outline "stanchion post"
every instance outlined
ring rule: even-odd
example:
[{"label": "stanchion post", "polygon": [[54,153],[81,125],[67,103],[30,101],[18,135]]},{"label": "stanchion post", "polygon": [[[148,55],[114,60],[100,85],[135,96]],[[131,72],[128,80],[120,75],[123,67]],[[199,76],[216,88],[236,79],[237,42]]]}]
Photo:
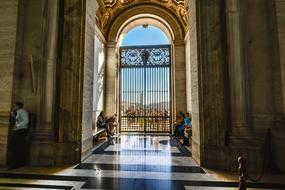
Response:
[{"label": "stanchion post", "polygon": [[246,190],[246,165],[245,167],[246,162],[245,158],[241,157],[238,157],[238,161],[239,165],[238,169],[239,171],[239,185],[238,190]]}]

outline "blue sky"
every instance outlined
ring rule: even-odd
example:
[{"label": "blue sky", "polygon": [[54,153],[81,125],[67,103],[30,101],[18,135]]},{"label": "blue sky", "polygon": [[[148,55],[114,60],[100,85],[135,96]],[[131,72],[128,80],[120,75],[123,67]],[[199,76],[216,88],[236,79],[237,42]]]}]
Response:
[{"label": "blue sky", "polygon": [[142,45],[154,45],[169,44],[168,38],[164,32],[158,28],[153,26],[149,26],[146,28],[141,27],[143,26],[138,26],[129,31],[124,38],[122,42],[121,46],[125,46]]}]

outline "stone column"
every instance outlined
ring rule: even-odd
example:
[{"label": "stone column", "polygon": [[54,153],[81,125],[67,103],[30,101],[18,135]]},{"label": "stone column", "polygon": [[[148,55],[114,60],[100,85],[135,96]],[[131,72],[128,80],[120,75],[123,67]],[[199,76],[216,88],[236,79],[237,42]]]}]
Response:
[{"label": "stone column", "polygon": [[44,4],[44,12],[45,14],[43,18],[44,22],[42,39],[43,43],[43,55],[41,73],[42,78],[40,88],[41,101],[40,106],[40,113],[36,117],[37,120],[39,120],[39,125],[34,129],[32,137],[31,149],[30,156],[30,165],[53,165],[54,143],[54,115],[55,103],[54,105],[55,97],[55,86],[56,72],[58,36],[58,26],[59,2],[46,0]]},{"label": "stone column", "polygon": [[171,75],[172,87],[173,95],[172,99],[174,100],[173,105],[173,115],[174,119],[176,114],[180,111],[184,112],[187,111],[186,96],[186,74],[185,69],[186,71],[185,58],[185,45],[184,40],[176,40],[174,41],[173,42],[173,50],[172,54],[173,58],[172,61],[173,61],[171,69],[172,69],[172,77]]},{"label": "stone column", "polygon": [[190,31],[188,31],[185,36],[185,40],[184,38],[185,44],[185,66],[186,84],[186,95],[187,111],[191,113],[192,113],[192,108],[191,101],[192,103],[191,94],[191,53],[190,49],[191,45],[190,38]]},{"label": "stone column", "polygon": [[[203,167],[213,168],[226,169],[227,165],[228,152],[225,146],[225,140],[227,124],[227,116],[226,105],[227,101],[225,81],[226,81],[225,56],[225,35],[223,35],[225,31],[225,24],[223,18],[225,17],[224,12],[223,0],[200,0],[195,2],[196,6],[196,28],[197,32],[192,33],[197,36],[197,43],[195,45],[196,37],[192,37],[194,42],[193,46],[197,48],[197,62],[191,63],[191,71],[196,79],[191,76],[193,84],[192,95],[193,106],[192,107],[194,113],[193,120],[193,136],[195,137],[193,158],[199,162]],[[192,59],[196,59],[195,51],[192,58]]]},{"label": "stone column", "polygon": [[[68,0],[51,2],[47,0],[46,19],[47,26],[46,30],[47,39],[44,39],[46,49],[44,55],[46,64],[42,71],[48,72],[43,76],[56,78],[56,88],[54,85],[54,79],[47,79],[51,81],[45,82],[45,77],[43,81],[44,86],[42,94],[46,93],[45,89],[52,97],[43,96],[42,106],[43,112],[41,119],[42,129],[37,130],[33,140],[30,164],[43,166],[72,164],[80,161],[81,154],[82,126],[82,117],[84,78],[84,50],[85,28],[85,11],[86,1],[76,0]],[[54,107],[55,114],[51,111],[49,103],[52,103]],[[55,57],[59,57],[56,63],[56,77],[54,76],[55,66]],[[56,56],[56,47],[60,48],[59,55]],[[53,141],[53,129],[56,134]],[[60,9],[57,17],[56,10]],[[53,86],[54,90],[48,87]],[[57,39],[56,32],[59,36]],[[52,96],[56,91],[56,95]],[[55,126],[54,130],[51,126]],[[59,31],[57,32],[57,25]]]},{"label": "stone column", "polygon": [[107,42],[106,57],[107,63],[106,61],[105,68],[106,72],[105,73],[105,90],[104,109],[107,116],[111,115],[115,113],[117,109],[116,106],[116,99],[117,101],[116,93],[116,89],[117,67],[116,69],[117,65],[116,47],[116,43],[114,42]]},{"label": "stone column", "polygon": [[[247,94],[249,90],[246,83],[247,79],[246,66],[247,66],[246,53],[245,49],[246,47],[244,43],[246,35],[245,36],[243,32],[245,28],[243,18],[243,5],[244,1],[240,0],[227,0],[226,3],[227,32],[228,42],[228,68],[230,101],[231,123],[231,136],[227,133],[229,141],[227,143],[230,150],[230,154],[228,156],[229,165],[229,169],[233,170],[233,166],[230,163],[239,155],[243,155],[246,159],[250,170],[261,167],[261,150],[262,141],[252,134],[249,129],[249,112],[247,102]],[[255,158],[254,160],[250,158]]]},{"label": "stone column", "polygon": [[82,129],[81,152],[81,160],[85,159],[92,153],[93,143],[92,129],[93,101],[94,103],[93,96],[94,72],[94,63],[99,64],[94,60],[95,48],[95,12],[94,12],[96,0],[90,0],[86,2],[86,6],[85,29],[85,36],[84,59],[84,74],[83,97],[82,120]]},{"label": "stone column", "polygon": [[[279,70],[280,74],[281,82],[278,84],[276,89],[277,89],[283,92],[282,93],[281,98],[274,98],[277,100],[279,113],[280,112],[283,117],[284,118],[277,117],[275,118],[280,118],[279,121],[275,121],[275,125],[272,129],[272,136],[274,149],[279,151],[275,151],[275,155],[272,156],[275,157],[276,166],[285,173],[285,161],[284,163],[285,147],[284,141],[285,133],[285,39],[285,14],[284,10],[285,8],[285,0],[275,0],[275,5],[276,15],[277,32],[279,52],[280,62],[280,66],[276,68],[275,72]],[[275,81],[275,83],[279,80],[276,80],[276,79],[278,75],[276,72],[274,75]],[[277,94],[279,94],[275,92],[271,93]]]},{"label": "stone column", "polygon": [[57,88],[58,92],[57,97],[57,117],[58,121],[57,125],[58,135],[58,140],[55,158],[58,165],[74,163],[79,162],[81,157],[82,123],[83,100],[84,82],[84,65],[85,29],[86,7],[86,1],[76,0],[64,0],[63,21],[63,31],[60,37],[62,39],[61,56],[57,68],[57,76],[58,84]]},{"label": "stone column", "polygon": [[238,135],[245,132],[248,124],[247,119],[246,91],[245,74],[245,65],[243,51],[243,37],[242,33],[241,10],[241,4],[240,0],[226,0],[227,18],[227,27],[229,54],[228,52],[229,58],[229,73],[231,105],[231,120],[232,130],[233,134]]},{"label": "stone column", "polygon": [[199,98],[199,81],[198,79],[199,75],[198,70],[199,66],[198,61],[198,54],[197,27],[198,24],[197,19],[197,15],[196,11],[197,9],[196,0],[189,0],[189,37],[190,43],[189,41],[190,50],[185,52],[187,53],[185,54],[190,54],[189,59],[190,59],[190,63],[191,91],[191,100],[192,122],[192,156],[195,161],[200,164],[201,162],[201,158],[200,153],[201,151],[200,146],[201,148],[200,131],[200,119]]},{"label": "stone column", "polygon": [[18,16],[18,4],[19,4],[18,0],[12,0],[6,1],[2,0],[0,4],[0,14],[1,18],[0,27],[0,34],[1,32],[0,39],[1,43],[0,44],[0,165],[6,165],[7,141],[9,125],[9,118],[11,109],[12,101],[12,94],[14,74],[15,57],[16,49],[17,30]]},{"label": "stone column", "polygon": [[44,34],[46,35],[45,42],[44,54],[43,58],[44,64],[43,80],[42,101],[42,106],[41,104],[42,109],[40,130],[46,130],[51,131],[53,126],[54,105],[55,93],[55,77],[56,73],[57,53],[58,25],[58,21],[59,3],[56,1],[47,1],[47,6],[46,25],[46,30]]}]

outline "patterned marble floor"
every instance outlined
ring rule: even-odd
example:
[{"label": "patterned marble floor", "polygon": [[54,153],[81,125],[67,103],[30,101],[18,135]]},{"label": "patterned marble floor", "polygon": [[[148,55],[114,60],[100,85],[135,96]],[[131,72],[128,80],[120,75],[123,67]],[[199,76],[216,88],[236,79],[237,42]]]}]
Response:
[{"label": "patterned marble floor", "polygon": [[[178,142],[169,138],[168,136],[140,135],[120,135],[120,136],[110,139],[94,150],[93,154],[83,162],[75,166],[67,168],[23,168],[12,170],[0,170],[0,189],[30,189],[34,190],[41,189],[111,189],[134,190],[151,190],[155,189],[162,190],[174,189],[199,190],[230,190],[237,189],[237,182],[231,181],[222,181],[210,174],[208,174],[200,167],[195,162],[192,158],[190,152]],[[280,184],[260,183],[250,183],[247,189],[285,189],[285,185]]]}]

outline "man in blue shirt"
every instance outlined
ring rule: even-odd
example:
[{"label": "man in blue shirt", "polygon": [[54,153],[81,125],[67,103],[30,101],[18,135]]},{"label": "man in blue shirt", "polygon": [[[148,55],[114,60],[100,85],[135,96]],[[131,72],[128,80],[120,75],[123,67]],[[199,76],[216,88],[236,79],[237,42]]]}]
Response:
[{"label": "man in blue shirt", "polygon": [[187,126],[191,126],[191,122],[190,118],[186,117],[185,113],[184,115],[183,113],[182,115],[184,122],[184,123],[179,129],[179,133],[182,138],[184,135],[184,131]]}]

